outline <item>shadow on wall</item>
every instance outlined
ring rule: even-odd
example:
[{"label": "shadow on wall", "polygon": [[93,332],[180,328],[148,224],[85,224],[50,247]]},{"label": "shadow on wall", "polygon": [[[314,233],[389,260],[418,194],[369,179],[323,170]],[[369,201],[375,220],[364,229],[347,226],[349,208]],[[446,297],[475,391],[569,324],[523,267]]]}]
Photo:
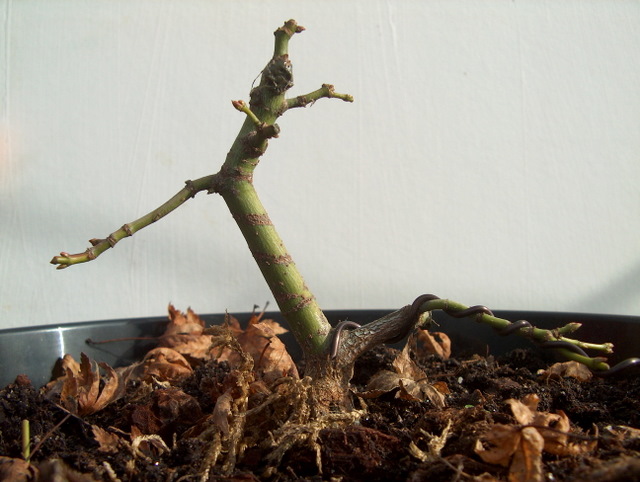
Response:
[{"label": "shadow on wall", "polygon": [[640,260],[599,292],[577,301],[570,307],[577,312],[602,313],[603,311],[602,306],[617,306],[615,313],[626,314],[639,314],[637,313],[629,313],[640,296]]}]

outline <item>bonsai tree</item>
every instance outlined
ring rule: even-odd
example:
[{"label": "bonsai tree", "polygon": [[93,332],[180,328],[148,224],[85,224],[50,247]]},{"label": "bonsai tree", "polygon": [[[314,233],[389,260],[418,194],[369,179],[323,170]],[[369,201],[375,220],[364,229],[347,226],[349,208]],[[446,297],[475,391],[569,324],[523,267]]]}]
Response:
[{"label": "bonsai tree", "polygon": [[309,397],[310,417],[316,419],[331,413],[347,413],[352,407],[348,389],[355,361],[360,355],[378,345],[402,340],[418,325],[426,323],[432,310],[442,310],[455,317],[469,317],[488,325],[504,335],[514,333],[525,336],[546,347],[553,348],[569,359],[578,361],[598,373],[607,374],[622,367],[609,368],[604,357],[586,355],[585,348],[609,354],[612,350],[612,344],[589,344],[567,337],[581,325],[572,323],[554,330],[541,330],[522,320],[513,322],[495,317],[489,309],[483,306],[470,307],[432,295],[421,295],[410,304],[364,326],[347,321],[331,326],[302,277],[262,204],[253,184],[254,172],[271,139],[278,137],[277,119],[291,109],[307,106],[322,98],[336,99],[353,103],[352,96],[335,92],[333,85],[324,84],[313,92],[293,97],[285,96],[293,84],[292,66],[288,52],[290,38],[305,29],[291,19],[275,31],[275,46],[273,55],[262,72],[259,85],[251,90],[249,103],[239,100],[231,102],[246,118],[223,164],[217,173],[186,182],[185,186],[168,201],[139,219],[126,224],[103,239],[90,239],[91,247],[82,253],[72,254],[62,252],[50,261],[60,269],[93,260],[122,240],[165,216],[200,192],[217,193],[223,198],[235,220],[279,307],[304,355],[306,376],[310,384]]}]

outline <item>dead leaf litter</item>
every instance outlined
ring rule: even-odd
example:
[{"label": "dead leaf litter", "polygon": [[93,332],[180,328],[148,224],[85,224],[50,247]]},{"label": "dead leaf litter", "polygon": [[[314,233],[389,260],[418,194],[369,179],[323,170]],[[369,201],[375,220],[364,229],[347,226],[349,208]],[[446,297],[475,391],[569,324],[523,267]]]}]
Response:
[{"label": "dead leaf litter", "polygon": [[[447,335],[419,330],[401,351],[381,346],[359,358],[352,383],[356,413],[337,413],[323,420],[311,420],[312,407],[308,406],[309,380],[304,378],[278,336],[285,330],[277,323],[254,314],[243,329],[239,321],[229,315],[224,326],[208,327],[190,308],[185,314],[169,306],[169,323],[158,344],[139,363],[115,369],[81,354],[79,363],[67,354],[61,362],[63,375],[38,391],[23,376],[0,391],[0,480],[84,480],[89,481],[142,480],[292,480],[316,478],[340,480],[497,480],[520,481],[567,480],[640,480],[640,383],[637,377],[598,379],[571,362],[548,366],[535,352],[518,350],[502,358],[485,357],[457,358]],[[31,420],[31,458],[25,461],[20,422]]]}]

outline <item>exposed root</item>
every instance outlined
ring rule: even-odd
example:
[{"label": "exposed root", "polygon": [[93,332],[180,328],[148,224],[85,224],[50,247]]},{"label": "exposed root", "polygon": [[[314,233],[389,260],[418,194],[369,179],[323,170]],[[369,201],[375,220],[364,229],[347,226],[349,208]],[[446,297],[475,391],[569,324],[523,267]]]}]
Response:
[{"label": "exposed root", "polygon": [[207,480],[215,470],[224,475],[231,475],[248,447],[259,447],[267,454],[263,456],[268,464],[264,474],[275,473],[284,456],[295,446],[304,445],[314,451],[318,472],[322,474],[321,448],[318,440],[322,429],[340,427],[352,424],[362,416],[363,410],[329,412],[324,405],[318,403],[318,399],[330,399],[335,391],[342,393],[344,388],[340,377],[327,376],[320,380],[313,380],[310,376],[299,379],[292,377],[282,377],[267,385],[254,371],[254,360],[244,350],[227,326],[207,328],[206,333],[212,336],[212,345],[229,348],[240,355],[241,362],[231,370],[225,382],[226,391],[218,397],[212,414],[208,417],[205,428],[198,435],[200,439],[207,440],[208,445],[201,463],[199,473],[202,480]]},{"label": "exposed root", "polygon": [[213,412],[209,419],[210,427],[200,436],[210,438],[210,444],[207,450],[207,454],[201,466],[201,472],[205,481],[210,471],[216,464],[222,453],[227,453],[221,469],[224,475],[228,475],[232,473],[237,462],[238,456],[242,451],[245,428],[246,414],[248,407],[250,386],[254,381],[254,365],[253,358],[243,350],[237,340],[226,325],[208,328],[208,334],[213,335],[212,348],[218,346],[228,347],[240,355],[241,361],[237,369],[233,370],[229,376],[234,383],[224,394],[219,397]]},{"label": "exposed root", "polygon": [[265,448],[273,449],[266,459],[269,463],[269,467],[265,470],[264,475],[266,477],[275,473],[280,463],[287,452],[296,445],[306,445],[315,452],[315,460],[319,475],[322,474],[321,445],[318,442],[320,432],[324,429],[350,425],[359,420],[364,413],[364,409],[348,412],[327,414],[318,419],[312,420],[307,420],[303,423],[293,423],[288,421],[278,429],[270,434],[269,440],[264,443]]},{"label": "exposed root", "polygon": [[214,346],[228,347],[241,356],[241,363],[228,374],[225,386],[231,387],[218,397],[214,411],[208,418],[205,429],[198,436],[207,441],[208,445],[201,463],[199,473],[201,480],[207,480],[215,470],[225,475],[231,475],[248,447],[260,447],[266,454],[264,458],[268,464],[264,476],[275,473],[284,457],[293,447],[303,445],[314,451],[318,472],[322,473],[321,447],[318,441],[321,431],[327,428],[343,427],[354,423],[364,414],[364,410],[328,412],[317,404],[319,393],[336,388],[340,383],[339,379],[326,378],[319,382],[309,377],[299,379],[292,377],[282,377],[267,386],[254,372],[253,358],[246,353],[227,327],[214,327],[207,330]]}]

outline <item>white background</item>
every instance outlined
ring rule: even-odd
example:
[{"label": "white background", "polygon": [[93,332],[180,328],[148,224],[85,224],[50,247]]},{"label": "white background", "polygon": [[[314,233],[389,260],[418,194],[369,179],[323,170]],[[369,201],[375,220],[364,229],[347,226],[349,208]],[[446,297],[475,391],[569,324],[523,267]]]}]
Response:
[{"label": "white background", "polygon": [[217,172],[243,120],[229,100],[247,99],[251,84],[272,54],[274,30],[291,17],[307,28],[289,44],[296,84],[290,95],[304,94],[327,82],[355,96],[355,104],[323,99],[310,108],[292,110],[280,119],[281,138],[273,140],[254,177],[263,203],[323,308],[397,308],[428,291],[463,303],[503,308],[640,314],[640,3],[633,1],[415,1],[1,0],[0,9],[0,328],[164,314],[168,303],[202,312],[243,311],[273,299],[221,198],[201,193],[167,218],[125,240],[93,262],[57,272],[48,262],[58,251],[83,252],[89,238],[102,237],[156,207],[180,189],[184,181]]}]

